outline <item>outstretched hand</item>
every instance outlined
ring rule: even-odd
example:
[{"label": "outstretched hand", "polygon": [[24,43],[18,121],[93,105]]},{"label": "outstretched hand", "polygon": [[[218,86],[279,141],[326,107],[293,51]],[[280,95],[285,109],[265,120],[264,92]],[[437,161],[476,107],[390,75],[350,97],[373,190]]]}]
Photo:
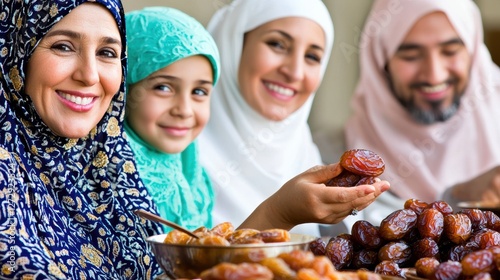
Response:
[{"label": "outstretched hand", "polygon": [[500,204],[500,167],[495,167],[483,176],[482,181],[470,185],[475,185],[484,184],[485,188],[482,194],[482,200],[493,204]]},{"label": "outstretched hand", "polygon": [[455,185],[445,192],[445,198],[453,205],[460,201],[481,201],[493,204],[500,204],[500,166],[497,166],[482,174],[468,181]]},{"label": "outstretched hand", "polygon": [[377,180],[373,185],[362,185],[354,187],[328,187],[323,183],[341,173],[342,169],[338,163],[322,166],[316,166],[298,175],[287,182],[275,193],[262,203],[239,228],[248,227],[259,229],[272,228],[277,228],[290,229],[296,225],[303,223],[323,223],[328,224],[337,223],[341,221],[355,209],[360,210],[364,209],[378,197],[383,192],[389,189],[389,182]]}]

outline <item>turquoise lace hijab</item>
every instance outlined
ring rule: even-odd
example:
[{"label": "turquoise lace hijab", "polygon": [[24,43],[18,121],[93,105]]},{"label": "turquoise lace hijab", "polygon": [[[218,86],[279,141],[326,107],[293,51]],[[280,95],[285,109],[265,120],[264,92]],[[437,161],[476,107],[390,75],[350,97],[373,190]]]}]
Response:
[{"label": "turquoise lace hijab", "polygon": [[[201,226],[212,227],[212,213],[214,198],[212,187],[205,172],[200,165],[197,142],[192,142],[181,154],[168,154],[158,151],[140,138],[126,122],[125,127],[131,145],[134,151],[138,165],[139,172],[143,181],[158,207],[160,214],[164,217],[191,229]],[[161,7],[149,7],[142,10],[134,11],[126,14],[126,21],[128,44],[128,55],[129,59],[127,81],[127,86],[140,81],[156,71],[184,58],[195,55],[203,55],[212,63],[215,84],[219,76],[219,55],[216,45],[211,36],[200,23],[193,18],[176,9]]]}]

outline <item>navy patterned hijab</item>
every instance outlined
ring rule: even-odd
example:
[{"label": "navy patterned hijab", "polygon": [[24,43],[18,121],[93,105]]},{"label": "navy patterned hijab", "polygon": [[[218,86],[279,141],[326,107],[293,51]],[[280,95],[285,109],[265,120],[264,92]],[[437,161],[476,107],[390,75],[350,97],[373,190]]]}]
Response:
[{"label": "navy patterned hijab", "polygon": [[[145,241],[145,237],[161,232],[159,227],[136,217],[132,212],[136,209],[156,210],[138,175],[132,151],[123,136],[122,128],[124,112],[124,82],[114,98],[104,117],[85,138],[73,139],[55,136],[36,113],[32,102],[24,90],[26,64],[37,45],[50,28],[76,7],[87,1],[79,0],[66,1],[30,0],[1,0],[0,23],[0,64],[1,68],[0,121],[0,278],[17,279],[24,277],[36,279],[152,279],[161,272]],[[114,16],[121,32],[123,45],[122,60],[123,75],[126,76],[125,35],[122,6],[118,0],[99,0],[93,1],[105,6]]]}]

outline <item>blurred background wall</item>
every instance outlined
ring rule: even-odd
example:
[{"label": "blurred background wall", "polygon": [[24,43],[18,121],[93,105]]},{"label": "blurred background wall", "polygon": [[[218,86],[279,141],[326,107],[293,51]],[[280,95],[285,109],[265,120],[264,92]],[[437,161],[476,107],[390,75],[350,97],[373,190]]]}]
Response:
[{"label": "blurred background wall", "polygon": [[[318,91],[314,102],[309,121],[314,139],[320,148],[324,162],[336,162],[344,149],[343,131],[343,125],[350,114],[350,98],[357,82],[358,70],[358,50],[357,45],[364,21],[373,0],[323,0],[332,15],[335,31],[335,40],[333,52],[323,81]],[[206,25],[212,15],[217,9],[232,1],[230,0],[122,0],[126,12],[142,8],[146,6],[163,6],[174,7],[187,13]],[[476,0],[483,16],[483,22],[485,29],[485,40],[495,61],[500,65],[500,0]]]}]

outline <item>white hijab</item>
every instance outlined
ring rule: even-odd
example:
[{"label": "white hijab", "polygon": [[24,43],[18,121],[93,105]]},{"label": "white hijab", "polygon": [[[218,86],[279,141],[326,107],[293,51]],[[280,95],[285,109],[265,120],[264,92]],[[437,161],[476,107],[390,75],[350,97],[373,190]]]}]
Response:
[{"label": "white hijab", "polygon": [[[402,199],[415,198],[431,202],[439,199],[446,188],[460,182],[468,180],[500,164],[500,73],[499,69],[492,61],[489,53],[483,42],[483,31],[479,10],[472,0],[402,0],[397,2],[386,0],[374,1],[374,6],[366,22],[360,46],[361,76],[352,103],[354,114],[346,126],[347,148],[367,148],[375,151],[385,159],[386,169],[381,177],[391,181],[391,191]],[[472,65],[469,84],[464,94],[457,114],[447,121],[429,125],[419,124],[412,119],[409,114],[394,97],[384,76],[384,68],[389,58],[393,55],[407,33],[420,17],[435,11],[441,11],[445,13],[464,43],[472,58]]]},{"label": "white hijab", "polygon": [[[307,121],[313,100],[314,93],[302,107],[283,121],[271,121],[263,117],[247,104],[240,93],[237,77],[243,43],[244,34],[267,22],[286,17],[302,17],[312,20],[320,25],[325,33],[326,43],[325,54],[322,59],[321,76],[325,71],[333,43],[333,25],[328,10],[320,0],[235,0],[230,5],[218,10],[207,26],[218,46],[221,56],[221,78],[212,96],[210,121],[200,136],[200,147],[202,163],[214,184],[216,199],[214,214],[214,225],[227,220],[238,226],[263,201],[271,195],[288,180],[311,167],[322,163],[317,147],[313,142]],[[318,235],[317,225],[300,225],[309,228],[306,233]]]}]

